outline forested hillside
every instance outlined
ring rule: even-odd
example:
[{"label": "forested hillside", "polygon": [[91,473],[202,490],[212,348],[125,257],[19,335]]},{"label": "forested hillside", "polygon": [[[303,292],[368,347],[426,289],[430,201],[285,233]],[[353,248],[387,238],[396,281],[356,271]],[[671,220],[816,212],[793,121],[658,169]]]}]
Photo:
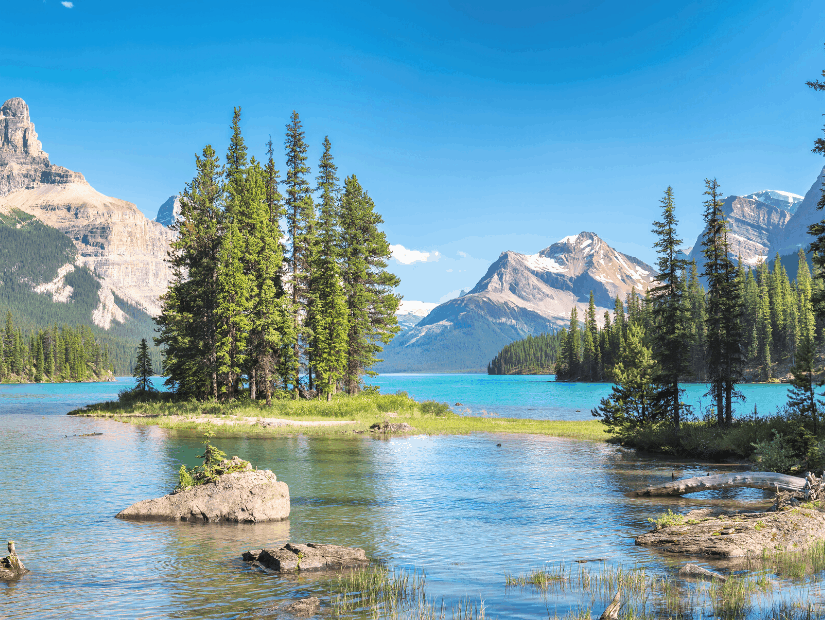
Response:
[{"label": "forested hillside", "polygon": [[[11,313],[15,325],[27,335],[61,326],[74,328],[85,327],[97,342],[108,347],[110,364],[116,375],[130,374],[137,344],[144,337],[150,340],[154,334],[154,324],[150,316],[116,296],[115,303],[129,318],[125,323],[113,321],[108,331],[92,324],[92,314],[100,302],[98,294],[102,285],[86,267],[73,267],[77,251],[70,238],[63,233],[42,223],[34,217],[19,210],[13,210],[7,214],[0,213],[0,317]],[[35,287],[54,281],[61,268],[68,265],[74,268],[63,277],[56,302],[53,289],[36,292]],[[153,357],[156,367],[160,366],[159,352],[153,348]]]},{"label": "forested hillside", "polygon": [[16,325],[11,313],[6,312],[4,328],[0,332],[0,382],[72,382],[105,380],[114,377],[109,345],[99,341],[88,326],[70,327],[64,326],[28,332]]},{"label": "forested hillside", "polygon": [[555,372],[555,367],[561,348],[561,333],[553,333],[528,337],[505,346],[488,365],[488,374],[493,375],[526,374],[551,374]]}]

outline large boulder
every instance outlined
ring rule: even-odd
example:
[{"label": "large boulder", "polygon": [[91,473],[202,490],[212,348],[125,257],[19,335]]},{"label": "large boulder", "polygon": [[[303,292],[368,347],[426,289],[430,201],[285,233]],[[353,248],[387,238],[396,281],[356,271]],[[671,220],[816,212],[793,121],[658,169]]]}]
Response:
[{"label": "large boulder", "polygon": [[244,561],[255,563],[265,568],[281,573],[288,573],[361,567],[370,564],[365,551],[359,548],[353,548],[335,545],[310,543],[306,544],[288,543],[278,548],[257,550],[245,552],[242,556]]},{"label": "large boulder", "polygon": [[121,519],[253,523],[286,519],[290,512],[289,488],[285,483],[277,481],[275,474],[268,470],[250,470],[224,474],[217,481],[197,486],[159,498],[140,501],[115,515]]},{"label": "large boulder", "polygon": [[25,567],[16,554],[15,545],[14,541],[8,541],[8,547],[9,555],[0,559],[0,580],[6,581],[15,580],[24,574],[30,572]]}]

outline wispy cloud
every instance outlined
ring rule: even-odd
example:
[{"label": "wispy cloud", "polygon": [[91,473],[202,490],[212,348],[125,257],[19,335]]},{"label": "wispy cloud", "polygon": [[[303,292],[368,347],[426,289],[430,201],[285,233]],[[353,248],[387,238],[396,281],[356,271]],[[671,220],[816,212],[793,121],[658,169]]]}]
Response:
[{"label": "wispy cloud", "polygon": [[409,249],[399,244],[397,245],[390,245],[390,249],[393,257],[399,263],[407,265],[419,262],[430,262],[437,261],[440,257],[439,252],[427,252]]},{"label": "wispy cloud", "polygon": [[74,7],[74,6],[73,2],[69,1],[62,1],[61,4],[66,8],[70,9]]},{"label": "wispy cloud", "polygon": [[457,251],[457,255],[463,258],[468,258],[469,256],[469,254],[465,252],[461,251]]}]

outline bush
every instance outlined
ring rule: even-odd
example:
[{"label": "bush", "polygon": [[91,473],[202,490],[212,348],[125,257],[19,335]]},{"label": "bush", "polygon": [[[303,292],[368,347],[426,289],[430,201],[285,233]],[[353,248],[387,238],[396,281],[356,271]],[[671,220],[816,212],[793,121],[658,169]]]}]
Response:
[{"label": "bush", "polygon": [[452,412],[448,404],[446,403],[440,403],[433,400],[425,401],[420,403],[420,408],[422,413],[441,417],[448,415]]},{"label": "bush", "polygon": [[774,436],[771,440],[752,444],[755,449],[753,457],[762,470],[784,473],[789,473],[794,469],[797,464],[796,456],[789,440],[781,435],[778,431],[774,430]]}]

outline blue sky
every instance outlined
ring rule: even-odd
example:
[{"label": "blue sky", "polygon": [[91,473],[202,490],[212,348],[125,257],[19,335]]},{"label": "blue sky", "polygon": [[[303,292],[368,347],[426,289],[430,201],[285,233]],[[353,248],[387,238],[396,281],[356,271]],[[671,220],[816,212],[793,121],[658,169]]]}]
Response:
[{"label": "blue sky", "polygon": [[0,101],[18,95],[29,103],[37,131],[52,162],[82,172],[98,191],[133,202],[153,219],[160,204],[194,175],[194,156],[207,142],[224,152],[233,105],[243,106],[243,129],[251,152],[262,157],[269,134],[280,145],[291,110],[300,111],[315,164],[324,135],[329,135],[341,175],[355,173],[373,197],[391,243],[427,260],[392,264],[406,299],[435,302],[474,285],[503,250],[534,253],[564,236],[589,229],[620,250],[653,263],[651,226],[664,188],[674,186],[681,235],[689,246],[700,232],[703,178],[717,176],[724,194],[742,194],[769,188],[805,194],[825,161],[809,151],[822,126],[825,98],[804,86],[825,68],[825,13],[821,0],[696,2],[583,0],[567,2],[449,0],[445,2],[175,2],[152,0],[140,2],[25,0],[3,7],[4,35],[0,41]]}]

